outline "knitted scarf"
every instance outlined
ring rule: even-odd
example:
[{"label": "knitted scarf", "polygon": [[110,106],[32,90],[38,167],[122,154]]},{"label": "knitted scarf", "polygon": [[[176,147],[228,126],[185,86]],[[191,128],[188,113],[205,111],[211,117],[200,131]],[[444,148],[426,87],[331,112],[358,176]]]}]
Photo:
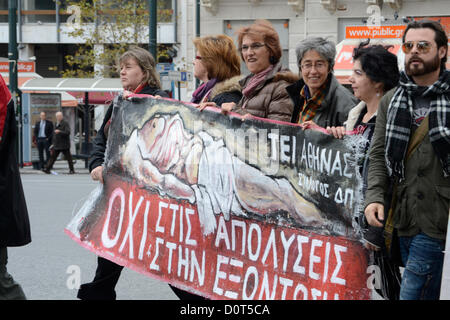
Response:
[{"label": "knitted scarf", "polygon": [[[387,112],[387,118],[385,144],[385,159],[389,176],[404,180],[404,160],[411,133],[413,106],[412,96],[418,87],[403,71],[400,76],[399,85],[392,98]],[[429,138],[435,152],[442,164],[445,177],[450,176],[450,71],[445,70],[436,82],[427,88],[421,95],[431,97],[429,117]]]},{"label": "knitted scarf", "polygon": [[194,92],[192,96],[191,102],[193,103],[197,103],[197,104],[201,102],[205,95],[209,93],[212,88],[214,87],[217,82],[217,78],[213,78],[199,86]]},{"label": "knitted scarf", "polygon": [[242,92],[245,97],[250,98],[253,92],[260,83],[264,82],[268,73],[273,70],[274,66],[275,65],[270,65],[269,67],[262,71],[252,76],[245,88],[243,88]]}]

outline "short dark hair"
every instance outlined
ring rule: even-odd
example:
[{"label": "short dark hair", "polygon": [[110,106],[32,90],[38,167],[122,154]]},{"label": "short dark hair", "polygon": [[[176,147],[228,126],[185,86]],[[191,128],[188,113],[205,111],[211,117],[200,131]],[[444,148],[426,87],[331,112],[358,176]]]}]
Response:
[{"label": "short dark hair", "polygon": [[441,47],[446,47],[446,52],[445,56],[441,60],[441,71],[446,69],[446,65],[448,49],[448,39],[445,31],[442,26],[439,22],[432,20],[425,19],[421,20],[416,20],[409,22],[403,34],[402,41],[404,44],[407,32],[411,29],[416,29],[427,28],[432,29],[435,33],[435,37],[434,39],[437,45],[438,49]]},{"label": "short dark hair", "polygon": [[375,82],[379,82],[383,84],[383,91],[386,92],[397,86],[399,79],[399,72],[397,56],[394,54],[388,51],[389,47],[385,47],[381,45],[373,45],[367,46],[368,42],[363,42],[353,51],[353,61],[359,60],[362,69],[369,79]]}]

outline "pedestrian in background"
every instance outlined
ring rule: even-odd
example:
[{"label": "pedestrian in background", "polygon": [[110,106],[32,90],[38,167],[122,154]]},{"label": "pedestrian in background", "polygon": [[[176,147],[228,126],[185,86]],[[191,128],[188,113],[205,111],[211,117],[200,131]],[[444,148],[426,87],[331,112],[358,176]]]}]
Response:
[{"label": "pedestrian in background", "polygon": [[222,113],[233,111],[244,116],[244,119],[253,116],[270,119],[289,122],[291,118],[294,106],[285,89],[290,84],[298,80],[298,77],[289,70],[283,67],[280,60],[282,55],[282,50],[278,34],[270,22],[266,20],[256,20],[252,25],[243,27],[237,30],[239,50],[242,58],[251,74],[240,81],[242,89],[243,97],[237,104],[233,102],[222,104]]},{"label": "pedestrian in background", "polygon": [[70,127],[68,123],[64,120],[63,113],[59,111],[55,114],[56,120],[55,128],[52,140],[52,146],[50,147],[52,150],[50,159],[45,167],[43,171],[48,174],[50,174],[50,171],[53,167],[54,163],[58,157],[60,153],[64,153],[63,154],[68,163],[69,169],[69,174],[75,174],[73,163],[72,156],[70,152]]},{"label": "pedestrian in background", "polygon": [[[401,261],[405,267],[402,277],[400,296],[400,300],[439,299],[450,203],[450,73],[445,67],[448,48],[448,38],[441,25],[434,21],[420,20],[409,23],[404,31],[402,49],[405,54],[405,72],[401,72],[398,86],[387,93],[381,101],[378,111],[375,130],[370,151],[370,162],[368,176],[368,185],[365,202],[365,215],[369,224],[376,227],[384,227],[392,252],[398,245]],[[386,199],[389,189],[389,182],[394,184],[392,202]]]},{"label": "pedestrian in background", "polygon": [[[132,93],[139,94],[146,94],[163,97],[168,97],[167,93],[161,89],[161,84],[156,69],[156,64],[154,58],[147,50],[137,47],[132,47],[122,55],[119,60],[120,72],[120,78],[124,91],[123,96],[127,96]],[[97,267],[94,279],[89,283],[82,284],[78,292],[77,297],[82,300],[116,300],[116,295],[115,288],[124,267],[99,256],[97,259]],[[103,165],[105,158],[106,147],[113,113],[114,103],[109,106],[101,127],[94,139],[93,144],[93,148],[89,162],[89,169],[93,180],[103,183]]]},{"label": "pedestrian in background", "polygon": [[324,128],[335,126],[342,126],[347,119],[348,113],[359,101],[352,95],[350,91],[340,84],[333,74],[334,63],[336,52],[336,45],[332,42],[320,37],[312,37],[303,40],[297,45],[296,50],[297,62],[301,79],[286,89],[295,105],[291,120],[292,123],[302,124],[303,128],[308,128],[312,123]]},{"label": "pedestrian in background", "polygon": [[[46,113],[41,111],[40,116],[40,121],[37,121],[34,127],[33,136],[33,141],[36,146],[38,150],[39,158],[39,164],[38,169],[42,170],[47,162],[49,161],[50,157],[50,152],[49,148],[51,144],[52,140],[53,132],[53,123],[46,119]],[[46,156],[45,161],[44,160],[44,151]]]},{"label": "pedestrian in background", "polygon": [[207,36],[194,39],[194,43],[196,50],[196,55],[194,61],[194,76],[203,82],[194,93],[191,102],[201,105],[201,110],[207,106],[220,108],[223,103],[233,102],[238,103],[242,96],[241,89],[239,82],[240,78],[240,63],[236,48],[233,41],[229,36],[223,35],[218,35],[214,36]]},{"label": "pedestrian in background", "polygon": [[23,246],[31,242],[31,237],[28,213],[20,176],[19,169],[16,157],[16,141],[18,133],[15,116],[14,102],[3,78],[0,75],[0,182],[0,287],[0,300],[19,299],[21,300],[26,299],[25,295],[21,287],[7,271],[7,264],[8,256],[7,247],[12,247]]}]

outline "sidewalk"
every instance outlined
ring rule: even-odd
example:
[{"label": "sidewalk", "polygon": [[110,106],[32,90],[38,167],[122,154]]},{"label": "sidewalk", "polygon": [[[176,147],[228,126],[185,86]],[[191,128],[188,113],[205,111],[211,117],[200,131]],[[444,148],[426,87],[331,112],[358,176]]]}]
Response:
[{"label": "sidewalk", "polygon": [[[61,174],[68,175],[69,171],[69,169],[68,164],[66,160],[57,160],[54,164],[52,170],[51,169],[52,174],[57,175]],[[89,170],[85,167],[85,160],[79,159],[74,159],[74,166],[75,174],[89,174]],[[20,174],[40,174],[45,175],[47,174],[42,171],[33,169],[33,166],[25,166],[27,167],[19,168],[20,172]]]}]

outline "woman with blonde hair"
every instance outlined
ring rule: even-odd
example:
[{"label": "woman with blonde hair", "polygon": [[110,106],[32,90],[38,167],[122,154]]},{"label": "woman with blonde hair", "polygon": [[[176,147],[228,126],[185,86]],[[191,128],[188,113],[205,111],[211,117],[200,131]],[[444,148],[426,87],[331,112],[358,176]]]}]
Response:
[{"label": "woman with blonde hair", "polygon": [[[118,62],[120,69],[120,79],[124,90],[123,95],[125,97],[131,94],[146,94],[155,96],[168,97],[167,93],[160,89],[161,85],[156,69],[155,61],[152,55],[146,50],[142,48],[133,46],[121,56]],[[81,284],[77,297],[83,300],[115,300],[116,296],[115,287],[120,276],[123,266],[117,264],[99,256],[95,277],[91,283]],[[92,179],[103,183],[103,165],[114,103],[109,106],[102,125],[93,142],[93,150],[90,156],[89,163],[89,168]]]},{"label": "woman with blonde hair", "polygon": [[293,111],[294,106],[285,88],[292,83],[297,81],[298,77],[287,69],[282,67],[280,60],[282,54],[282,50],[278,34],[269,21],[265,20],[256,20],[252,25],[243,27],[237,31],[239,48],[241,56],[251,74],[240,81],[242,88],[243,98],[237,103],[229,103],[222,105],[222,112],[225,113],[232,110],[246,117],[250,116],[254,116],[289,122]]},{"label": "woman with blonde hair", "polygon": [[194,76],[202,82],[202,83],[193,94],[191,102],[201,104],[201,110],[206,106],[212,106],[219,107],[226,102],[237,102],[242,98],[241,89],[239,84],[240,74],[240,63],[236,48],[231,37],[224,35],[218,35],[214,36],[206,36],[193,39],[196,50],[196,55],[194,61]]}]

